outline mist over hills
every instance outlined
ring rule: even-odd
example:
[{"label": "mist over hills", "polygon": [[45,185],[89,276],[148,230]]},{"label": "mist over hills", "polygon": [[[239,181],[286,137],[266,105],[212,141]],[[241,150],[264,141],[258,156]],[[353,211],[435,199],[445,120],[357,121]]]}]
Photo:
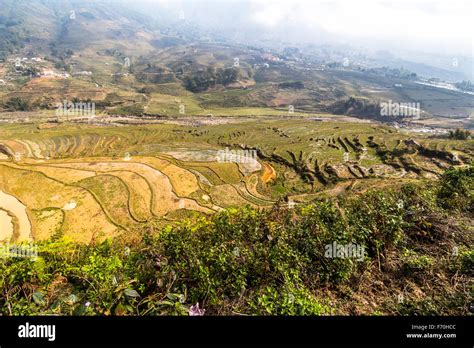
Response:
[{"label": "mist over hills", "polygon": [[[272,14],[278,18],[278,24],[273,26],[265,26],[262,19],[271,20],[272,13],[262,12],[268,9],[258,2],[222,2],[202,1],[190,2],[118,1],[43,0],[23,1],[3,0],[1,12],[3,40],[10,35],[19,35],[19,44],[23,40],[43,42],[62,41],[66,41],[69,33],[64,31],[77,31],[78,41],[68,43],[85,46],[99,39],[120,39],[140,30],[149,30],[155,35],[163,31],[168,32],[194,40],[201,39],[222,40],[231,43],[244,43],[277,49],[290,45],[302,46],[313,45],[329,47],[334,46],[333,50],[339,50],[345,46],[348,56],[351,50],[362,52],[376,62],[398,68],[408,64],[414,71],[424,76],[446,78],[453,80],[473,77],[473,60],[469,53],[469,41],[466,50],[448,52],[444,46],[439,46],[436,53],[428,46],[420,46],[418,52],[409,46],[403,48],[402,42],[374,37],[370,39],[355,39],[331,33],[318,24],[318,13],[314,14],[314,21],[308,24],[298,17],[299,13],[305,9],[303,4],[298,3],[288,8],[288,12]],[[93,31],[85,24],[75,27],[72,23],[80,22],[80,19],[96,24]],[[72,10],[77,12],[79,21],[67,23]],[[385,59],[377,52],[390,50],[390,58]],[[451,64],[454,57],[457,61],[457,65]]]},{"label": "mist over hills", "polygon": [[[344,110],[338,106],[352,97],[363,99],[363,105],[376,105],[386,99],[421,103],[424,119],[433,116],[465,119],[469,128],[473,102],[469,89],[460,91],[472,77],[472,57],[446,55],[395,49],[388,51],[378,38],[363,47],[364,39],[341,41],[341,36],[330,32],[316,22],[309,25],[298,18],[304,9],[303,4],[296,5],[287,12],[282,12],[286,7],[275,6],[276,12],[260,3],[248,2],[154,2],[50,0],[19,1],[3,0],[0,12],[0,58],[3,62],[0,72],[0,96],[5,110],[11,110],[4,103],[12,98],[23,98],[31,109],[51,109],[63,90],[70,97],[93,100],[107,112],[137,114],[176,114],[180,105],[185,103],[192,114],[220,113],[224,107],[247,108],[263,107],[286,112],[290,106],[300,113],[331,113],[336,109],[345,114],[374,118],[372,106],[356,112],[351,108]],[[302,88],[281,88],[282,83],[301,82]],[[45,75],[67,77],[62,79],[44,79]],[[450,84],[448,89],[438,87],[439,82]]]}]

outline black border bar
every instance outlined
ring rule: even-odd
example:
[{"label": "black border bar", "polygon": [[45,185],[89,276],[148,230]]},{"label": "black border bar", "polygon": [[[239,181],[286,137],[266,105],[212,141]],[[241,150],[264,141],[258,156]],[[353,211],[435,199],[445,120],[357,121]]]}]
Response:
[{"label": "black border bar", "polygon": [[[458,317],[419,316],[411,317],[344,317],[340,316],[326,317],[170,317],[84,317],[36,316],[34,317],[0,317],[0,348],[6,348],[16,346],[37,346],[111,345],[143,346],[147,345],[174,346],[178,345],[193,346],[217,344],[221,346],[234,345],[284,345],[291,346],[300,345],[355,346],[360,345],[395,346],[404,345],[427,346],[472,347],[474,342],[474,316]],[[19,326],[28,323],[32,325],[55,325],[55,339],[52,343],[46,338],[18,338]],[[407,338],[407,334],[427,334],[432,336],[421,338]],[[433,338],[434,334],[448,334],[452,336],[453,332],[456,337]]]}]

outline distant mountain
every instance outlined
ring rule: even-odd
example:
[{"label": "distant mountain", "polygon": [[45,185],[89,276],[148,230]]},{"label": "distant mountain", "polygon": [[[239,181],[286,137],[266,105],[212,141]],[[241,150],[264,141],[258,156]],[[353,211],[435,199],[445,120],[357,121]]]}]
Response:
[{"label": "distant mountain", "polygon": [[[413,83],[416,75],[452,80],[469,80],[463,73],[402,59],[389,52],[369,52],[347,45],[307,45],[294,42],[276,42],[264,33],[247,43],[245,35],[233,35],[227,31],[212,30],[212,25],[196,19],[200,11],[198,7],[186,8],[185,15],[176,11],[176,7],[156,6],[145,7],[125,2],[108,1],[50,0],[0,0],[0,109],[9,110],[15,105],[31,110],[53,110],[56,103],[65,99],[93,100],[101,112],[133,114],[178,114],[180,105],[187,105],[187,112],[200,115],[223,112],[224,108],[263,108],[259,113],[274,112],[287,113],[289,109],[304,113],[338,112],[361,117],[374,118],[374,106],[387,99],[421,103],[425,115],[467,118],[473,105],[472,96],[458,95],[453,103],[440,104],[433,100],[427,88]],[[357,97],[370,107],[340,109],[350,97]],[[436,91],[437,100],[453,100],[451,95],[454,91]],[[232,4],[225,9],[232,10]]]}]

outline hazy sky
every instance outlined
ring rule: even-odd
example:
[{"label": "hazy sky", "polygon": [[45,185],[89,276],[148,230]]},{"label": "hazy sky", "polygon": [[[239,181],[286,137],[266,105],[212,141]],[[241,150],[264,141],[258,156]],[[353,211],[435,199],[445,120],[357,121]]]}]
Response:
[{"label": "hazy sky", "polygon": [[329,33],[350,41],[354,39],[372,39],[396,46],[400,45],[414,48],[420,45],[430,50],[439,49],[446,51],[452,50],[453,55],[457,53],[472,54],[474,31],[473,0],[417,1],[405,1],[401,0],[391,1],[360,0],[354,1],[305,1],[301,0],[272,2],[260,0],[256,0],[256,12],[252,14],[252,19],[266,27],[276,27],[285,23],[289,19],[294,20],[302,27],[302,31],[309,32],[313,26],[319,26]]},{"label": "hazy sky", "polygon": [[353,43],[367,46],[371,45],[377,48],[392,49],[406,48],[455,56],[459,54],[473,56],[474,9],[473,0],[330,0],[211,0],[141,0],[142,2],[157,3],[165,7],[183,11],[189,21],[218,28],[252,33],[253,37],[268,34],[287,36],[281,39],[298,40],[306,42],[322,43],[336,40],[340,43]]}]

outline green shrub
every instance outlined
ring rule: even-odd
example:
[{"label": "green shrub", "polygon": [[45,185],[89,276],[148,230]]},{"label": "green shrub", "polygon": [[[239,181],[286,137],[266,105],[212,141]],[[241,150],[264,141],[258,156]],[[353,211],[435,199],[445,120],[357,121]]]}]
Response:
[{"label": "green shrub", "polygon": [[470,136],[471,138],[471,132],[468,130],[467,130],[459,129],[459,128],[454,131],[451,130],[449,133],[448,137],[451,139],[464,140],[469,139]]},{"label": "green shrub", "polygon": [[470,275],[474,275],[474,248],[469,250],[461,250],[458,255],[454,258],[452,263],[450,264],[450,268],[452,272],[459,272]]},{"label": "green shrub", "polygon": [[461,269],[466,273],[470,272],[471,273],[473,272],[474,268],[474,250],[472,249],[461,253],[460,256],[462,268]]},{"label": "green shrub", "polygon": [[330,308],[326,305],[321,304],[306,288],[295,288],[290,286],[289,288],[283,287],[266,287],[262,289],[249,301],[249,305],[256,314],[261,315],[322,315],[330,313]]},{"label": "green shrub", "polygon": [[317,277],[323,281],[331,281],[338,282],[346,280],[354,273],[361,264],[360,262],[351,258],[327,257],[326,252],[326,247],[330,246],[334,243],[345,245],[351,243],[358,244],[365,247],[365,238],[361,235],[356,233],[349,227],[347,217],[340,211],[342,211],[334,202],[324,201],[320,201],[308,206],[302,209],[301,213],[302,217],[298,226],[295,227],[293,232],[297,249],[308,258],[310,267],[305,272],[309,274],[309,277]]},{"label": "green shrub", "polygon": [[4,107],[7,109],[11,111],[26,111],[30,110],[30,106],[26,101],[19,97],[12,97],[4,103]]},{"label": "green shrub", "polygon": [[363,197],[350,199],[346,204],[346,210],[348,218],[348,222],[357,238],[364,240],[367,246],[369,256],[374,257],[379,257],[380,253],[384,252],[397,246],[403,239],[404,235],[404,231],[409,225],[404,219],[403,213],[405,209],[405,202],[391,191],[386,192],[378,190],[372,190],[363,195]]},{"label": "green shrub", "polygon": [[421,255],[411,250],[406,250],[402,255],[403,264],[403,268],[406,272],[423,271],[427,270],[433,265],[434,261],[430,256],[426,255]]},{"label": "green shrub", "polygon": [[[436,185],[407,185],[398,190],[373,190],[361,195],[329,200],[321,200],[291,209],[276,207],[264,211],[250,208],[229,209],[209,217],[193,218],[163,228],[153,234],[144,231],[142,240],[127,248],[119,239],[87,246],[75,244],[61,238],[38,242],[39,259],[0,258],[0,315],[59,314],[74,315],[186,315],[191,305],[198,303],[210,314],[291,315],[319,315],[331,313],[325,300],[315,296],[316,290],[340,289],[332,294],[347,300],[347,293],[357,293],[359,279],[368,276],[386,261],[400,261],[405,273],[418,275],[410,280],[415,282],[434,265],[434,254],[403,250],[424,250],[423,245],[448,245],[456,239],[446,232],[443,243],[434,244],[432,239],[419,237],[419,231],[426,231],[432,215],[441,218],[461,212],[444,210],[444,197],[451,197],[454,192],[463,197],[469,197],[470,173],[466,170],[447,173],[437,189]],[[453,305],[458,312],[466,300],[464,293],[457,293],[448,301],[435,300],[424,302],[416,301],[396,310],[400,313],[434,313]],[[447,271],[471,274],[473,266],[473,251],[464,249],[447,267]],[[327,255],[327,246],[335,244],[363,246],[365,252],[360,259],[349,256]],[[429,230],[435,236],[444,219]]]},{"label": "green shrub", "polygon": [[474,212],[474,166],[471,166],[463,168],[455,168],[447,170],[443,175],[441,181],[437,195],[439,205],[446,209],[453,209],[470,212]]}]

